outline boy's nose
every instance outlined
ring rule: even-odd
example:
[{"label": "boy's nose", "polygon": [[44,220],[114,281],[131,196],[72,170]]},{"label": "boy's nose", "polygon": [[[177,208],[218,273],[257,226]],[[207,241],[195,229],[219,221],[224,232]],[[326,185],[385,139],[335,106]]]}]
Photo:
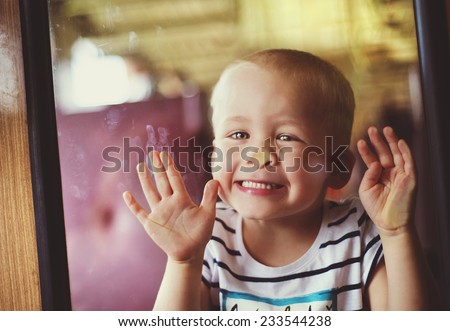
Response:
[{"label": "boy's nose", "polygon": [[258,148],[258,149],[254,154],[253,152],[252,158],[256,160],[257,162],[258,167],[261,168],[268,166],[275,166],[278,160],[275,149],[271,147],[263,146],[265,147]]}]

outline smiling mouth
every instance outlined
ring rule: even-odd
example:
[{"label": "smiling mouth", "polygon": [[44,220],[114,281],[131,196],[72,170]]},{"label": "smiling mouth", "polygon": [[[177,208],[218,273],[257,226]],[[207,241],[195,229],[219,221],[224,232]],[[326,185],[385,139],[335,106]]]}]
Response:
[{"label": "smiling mouth", "polygon": [[283,187],[283,185],[270,183],[260,182],[249,181],[245,180],[246,181],[239,181],[238,184],[245,188],[255,189],[266,190],[270,190],[279,189]]}]

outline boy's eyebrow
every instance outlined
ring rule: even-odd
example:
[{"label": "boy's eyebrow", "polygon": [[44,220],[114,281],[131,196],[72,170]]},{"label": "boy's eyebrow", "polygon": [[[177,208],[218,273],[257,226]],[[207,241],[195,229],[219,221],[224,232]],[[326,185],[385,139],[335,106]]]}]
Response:
[{"label": "boy's eyebrow", "polygon": [[[304,125],[304,121],[300,121],[295,119],[289,118],[290,119],[286,119],[274,120],[273,123],[277,125],[296,126],[302,126]],[[226,124],[231,122],[232,123],[238,123],[247,122],[250,120],[244,116],[236,115],[234,116],[228,117],[224,119],[222,123]]]},{"label": "boy's eyebrow", "polygon": [[222,122],[244,122],[249,120],[246,117],[237,115],[235,116],[228,117]]},{"label": "boy's eyebrow", "polygon": [[274,120],[274,124],[275,123],[278,125],[301,125],[305,122],[304,121],[300,121],[296,119],[284,119],[280,120]]}]

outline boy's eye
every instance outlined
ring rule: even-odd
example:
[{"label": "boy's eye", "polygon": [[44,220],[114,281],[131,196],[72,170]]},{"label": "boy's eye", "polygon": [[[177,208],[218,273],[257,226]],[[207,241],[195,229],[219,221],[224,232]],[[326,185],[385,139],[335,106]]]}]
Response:
[{"label": "boy's eye", "polygon": [[234,139],[248,139],[249,137],[249,135],[247,133],[243,132],[236,132],[231,135],[231,137]]},{"label": "boy's eye", "polygon": [[283,135],[279,135],[278,138],[279,140],[284,141],[291,141],[298,140],[293,137],[285,134],[281,134]]}]

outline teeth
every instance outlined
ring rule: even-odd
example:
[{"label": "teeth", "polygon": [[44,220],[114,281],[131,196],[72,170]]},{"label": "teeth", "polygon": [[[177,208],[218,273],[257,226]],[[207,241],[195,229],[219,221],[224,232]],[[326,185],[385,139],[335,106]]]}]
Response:
[{"label": "teeth", "polygon": [[248,188],[261,189],[265,189],[269,190],[277,188],[277,185],[273,184],[258,183],[250,181],[243,181],[242,184],[242,186]]}]

